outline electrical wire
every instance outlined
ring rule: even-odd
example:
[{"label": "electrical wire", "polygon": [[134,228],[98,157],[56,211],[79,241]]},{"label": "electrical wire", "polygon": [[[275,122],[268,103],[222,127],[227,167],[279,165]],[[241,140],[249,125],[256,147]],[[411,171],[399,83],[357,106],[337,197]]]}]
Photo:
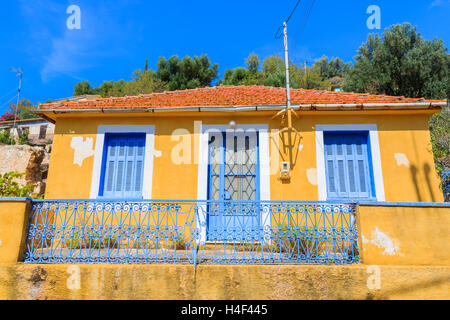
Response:
[{"label": "electrical wire", "polygon": [[285,23],[287,24],[295,12],[297,8],[301,1],[302,0],[298,0],[294,8],[288,18]]},{"label": "electrical wire", "polygon": [[294,38],[293,36],[294,43],[296,42],[295,40],[302,34],[305,28],[311,14],[313,8],[315,4],[315,0],[310,0],[309,5],[308,6],[308,2],[305,6],[306,6],[305,14],[302,17],[301,22],[299,28],[296,28],[296,32],[294,34]]},{"label": "electrical wire", "polygon": [[16,99],[18,96],[18,94],[15,94],[14,97],[13,97],[8,101],[7,102],[0,106],[0,109],[7,105],[9,103]]},{"label": "electrical wire", "polygon": [[15,88],[9,91],[9,92],[4,95],[0,97],[0,101],[1,100],[5,97],[9,95],[15,91],[19,90],[17,89],[19,88]]},{"label": "electrical wire", "polygon": [[[289,16],[285,22],[287,24],[290,20],[293,15],[301,2],[301,0],[298,0],[295,6]],[[283,26],[282,24],[277,30],[274,37],[278,40],[279,39],[280,39],[282,35],[280,31],[282,30]]]}]

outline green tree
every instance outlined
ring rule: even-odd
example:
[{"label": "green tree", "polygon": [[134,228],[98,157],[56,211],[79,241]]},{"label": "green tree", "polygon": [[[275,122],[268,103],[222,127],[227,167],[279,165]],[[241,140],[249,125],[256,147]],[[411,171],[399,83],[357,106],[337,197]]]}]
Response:
[{"label": "green tree", "polygon": [[127,82],[125,88],[126,95],[131,96],[142,94],[147,94],[155,92],[162,92],[169,89],[168,88],[167,84],[158,78],[156,76],[155,71],[151,70],[146,71],[142,72],[141,70],[136,70],[133,76],[133,81]]},{"label": "green tree", "polygon": [[[277,87],[286,87],[285,70],[285,61],[278,56],[270,56],[263,60],[262,66],[262,70],[259,70],[260,64],[260,58],[252,52],[246,60],[246,68],[240,67],[230,70],[225,71],[224,79],[219,82],[226,85],[261,85]],[[289,68],[290,70],[290,83],[292,88],[321,89],[330,89],[331,85],[330,81],[323,79],[320,74],[320,68],[317,66],[302,68],[290,60]]]},{"label": "green tree", "polygon": [[255,74],[259,71],[260,61],[259,57],[255,53],[251,53],[245,62],[246,62],[247,69],[250,74]]},{"label": "green tree", "polygon": [[93,89],[90,84],[89,81],[82,81],[78,83],[77,83],[74,88],[74,96],[84,95],[93,94]]},{"label": "green tree", "polygon": [[13,114],[17,112],[17,119],[24,120],[22,119],[27,119],[40,118],[35,114],[32,112],[37,109],[37,105],[25,98],[23,98],[19,100],[17,111],[16,109],[16,104],[12,103],[8,106],[8,108],[9,112]]},{"label": "green tree", "polygon": [[285,72],[284,71],[284,60],[278,55],[274,55],[276,56],[270,56],[265,59],[264,59],[262,68],[264,73],[269,74],[273,74],[279,71]]},{"label": "green tree", "polygon": [[417,29],[406,23],[401,25],[394,25],[384,31],[381,36],[374,34],[369,35],[367,41],[359,49],[354,64],[345,80],[344,91],[367,92],[400,96],[434,98],[446,98],[449,94],[449,71],[450,57],[442,40],[436,39],[431,41],[423,39]]},{"label": "green tree", "polygon": [[327,80],[331,79],[335,77],[345,77],[351,67],[351,63],[345,63],[339,58],[332,58],[330,59],[326,56],[324,56],[317,60],[316,60],[313,66],[318,68],[319,73],[322,78]]},{"label": "green tree", "polygon": [[430,130],[432,146],[435,159],[436,167],[439,171],[446,170],[450,170],[450,110],[445,109],[431,117],[429,122],[430,126]]}]

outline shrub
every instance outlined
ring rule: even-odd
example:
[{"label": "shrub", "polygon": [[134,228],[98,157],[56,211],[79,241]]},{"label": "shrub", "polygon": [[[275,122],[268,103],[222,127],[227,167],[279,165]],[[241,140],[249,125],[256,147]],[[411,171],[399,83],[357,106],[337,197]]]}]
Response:
[{"label": "shrub", "polygon": [[6,113],[2,115],[1,115],[0,119],[3,121],[9,121],[14,120],[19,118],[17,117],[12,113],[8,112]]},{"label": "shrub", "polygon": [[15,144],[15,139],[11,136],[10,132],[6,131],[7,130],[2,130],[0,133],[0,143],[2,143],[6,144],[11,145]]},{"label": "shrub", "polygon": [[25,145],[25,144],[29,145],[31,142],[29,138],[29,132],[26,131],[20,135],[18,141],[19,144],[21,145]]},{"label": "shrub", "polygon": [[14,181],[14,179],[20,178],[25,174],[16,172],[9,172],[2,175],[0,173],[0,197],[26,197],[30,196],[34,188],[33,184],[29,184],[25,186],[19,184],[18,182]]}]

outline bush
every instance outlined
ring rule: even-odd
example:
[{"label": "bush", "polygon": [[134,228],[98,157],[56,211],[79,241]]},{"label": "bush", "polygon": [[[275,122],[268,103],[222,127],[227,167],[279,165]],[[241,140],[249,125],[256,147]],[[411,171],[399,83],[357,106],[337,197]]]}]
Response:
[{"label": "bush", "polygon": [[31,184],[24,186],[13,180],[19,178],[23,177],[24,173],[13,172],[9,172],[2,175],[0,173],[0,197],[29,197],[34,188],[35,187]]},{"label": "bush", "polygon": [[3,121],[11,121],[16,119],[17,121],[18,117],[17,117],[12,113],[8,112],[6,113],[2,115],[1,115],[0,119]]},{"label": "bush", "polygon": [[29,132],[26,131],[20,135],[19,138],[18,143],[21,145],[25,145],[25,144],[29,145],[31,142],[29,138]]}]

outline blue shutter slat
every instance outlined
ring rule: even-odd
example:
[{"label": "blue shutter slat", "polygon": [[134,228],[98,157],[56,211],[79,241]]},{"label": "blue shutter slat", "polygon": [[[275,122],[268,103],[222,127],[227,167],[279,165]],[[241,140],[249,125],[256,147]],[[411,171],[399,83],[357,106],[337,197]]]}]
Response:
[{"label": "blue shutter slat", "polygon": [[130,192],[131,190],[131,186],[133,171],[133,165],[134,165],[133,161],[129,161],[127,162],[126,177],[126,186],[125,190],[126,192]]},{"label": "blue shutter slat", "polygon": [[347,164],[348,164],[349,185],[350,192],[356,192],[355,178],[354,169],[354,165],[353,160],[348,160]]},{"label": "blue shutter slat", "polygon": [[116,186],[115,190],[118,192],[122,191],[123,177],[124,165],[124,161],[119,161],[117,167],[117,173]]},{"label": "blue shutter slat", "polygon": [[137,161],[136,166],[135,184],[135,192],[141,192],[142,180],[142,166],[143,162],[141,161]]},{"label": "blue shutter slat", "polygon": [[107,182],[106,187],[106,191],[111,192],[113,188],[114,169],[115,162],[113,161],[109,161],[108,164],[107,172],[107,176],[106,180]]},{"label": "blue shutter slat", "polygon": [[329,188],[328,188],[330,192],[334,193],[336,192],[335,185],[334,167],[334,163],[332,160],[328,160],[327,162],[328,168],[328,176]]},{"label": "blue shutter slat", "polygon": [[338,160],[338,167],[339,185],[339,192],[342,193],[346,193],[345,179],[344,166],[344,161],[342,160]]}]

